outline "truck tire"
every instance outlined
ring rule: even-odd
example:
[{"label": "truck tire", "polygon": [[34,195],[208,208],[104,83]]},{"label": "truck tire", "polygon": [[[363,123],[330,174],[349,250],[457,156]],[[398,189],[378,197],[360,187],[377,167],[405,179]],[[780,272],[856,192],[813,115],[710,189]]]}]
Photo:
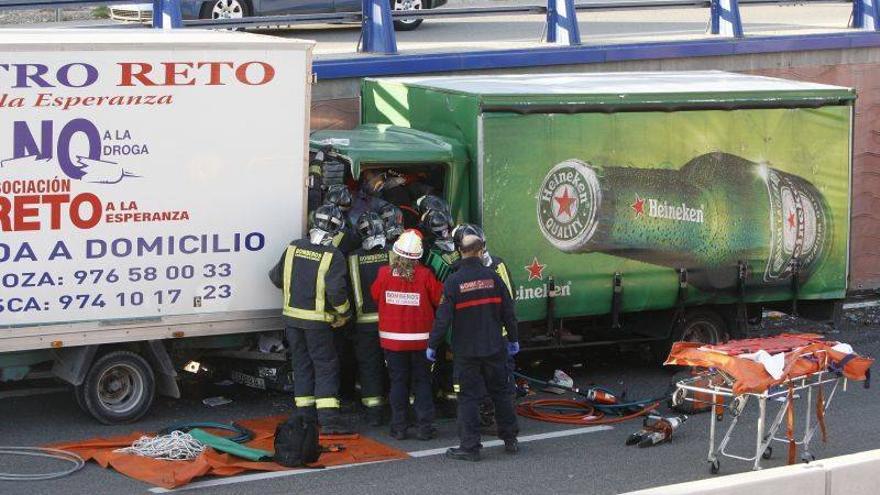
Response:
[{"label": "truck tire", "polygon": [[684,325],[678,325],[674,331],[672,336],[673,338],[672,342],[682,341],[693,342],[698,342],[706,344],[716,344],[726,339],[727,332],[727,328],[723,318],[716,312],[710,309],[702,308],[687,312]]},{"label": "truck tire", "polygon": [[727,329],[724,319],[716,311],[706,308],[697,308],[687,312],[683,324],[679,323],[674,328],[669,339],[651,344],[651,352],[653,359],[658,365],[662,365],[668,356],[673,343],[680,341],[699,342],[707,344],[716,344],[726,339]]},{"label": "truck tire", "polygon": [[152,367],[144,358],[134,352],[117,350],[106,353],[97,359],[90,368],[82,384],[75,389],[78,404],[87,412],[100,422],[108,425],[129,423],[138,420],[150,409],[155,397],[155,377]]}]

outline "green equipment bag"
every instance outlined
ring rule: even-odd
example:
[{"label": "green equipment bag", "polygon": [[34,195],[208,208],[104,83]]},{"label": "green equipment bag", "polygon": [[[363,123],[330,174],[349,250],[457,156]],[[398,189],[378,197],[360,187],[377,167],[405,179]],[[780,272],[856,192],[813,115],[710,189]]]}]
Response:
[{"label": "green equipment bag", "polygon": [[272,461],[272,453],[264,450],[250,448],[235,442],[229,439],[208,433],[201,429],[195,428],[188,433],[198,441],[219,451],[231,454],[246,459],[253,461]]},{"label": "green equipment bag", "polygon": [[321,452],[317,423],[315,419],[307,418],[295,413],[285,422],[279,425],[276,429],[274,443],[275,449],[274,462],[286,467],[320,467],[318,466],[306,466],[318,462]]}]

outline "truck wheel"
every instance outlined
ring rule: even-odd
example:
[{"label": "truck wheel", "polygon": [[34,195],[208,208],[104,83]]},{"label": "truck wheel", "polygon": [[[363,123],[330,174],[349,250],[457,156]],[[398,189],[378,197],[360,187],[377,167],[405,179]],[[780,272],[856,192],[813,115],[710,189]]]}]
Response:
[{"label": "truck wheel", "polygon": [[91,366],[82,385],[76,387],[77,401],[85,410],[101,423],[108,424],[130,423],[142,417],[150,409],[155,397],[155,378],[153,370],[147,361],[138,354],[128,351],[112,351],[98,358]]},{"label": "truck wheel", "polygon": [[717,313],[709,309],[701,308],[686,312],[685,323],[676,325],[669,339],[651,344],[650,349],[654,362],[661,365],[665,362],[673,343],[678,341],[699,342],[707,344],[715,344],[721,342],[726,337],[726,326],[722,317]]},{"label": "truck wheel", "polygon": [[726,326],[722,317],[714,311],[707,309],[698,309],[687,313],[684,325],[679,325],[674,332],[672,342],[680,341],[693,342],[698,342],[706,344],[716,344],[720,342],[725,338],[726,332]]},{"label": "truck wheel", "polygon": [[[393,21],[394,26],[396,31],[411,31],[417,29],[424,19],[406,18],[404,19],[398,19]],[[419,10],[423,8],[423,0],[392,0],[392,6],[393,10]]]}]

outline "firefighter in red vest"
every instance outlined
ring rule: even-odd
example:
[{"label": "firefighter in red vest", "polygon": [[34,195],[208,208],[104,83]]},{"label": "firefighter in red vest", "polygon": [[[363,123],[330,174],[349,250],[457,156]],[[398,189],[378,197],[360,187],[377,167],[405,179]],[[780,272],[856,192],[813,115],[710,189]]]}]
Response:
[{"label": "firefighter in red vest", "polygon": [[434,437],[436,433],[433,423],[435,414],[432,395],[430,365],[425,355],[429,334],[433,325],[435,312],[440,302],[442,286],[430,270],[419,262],[423,254],[421,235],[413,230],[406,230],[394,244],[389,265],[381,268],[371,288],[371,293],[378,306],[379,343],[384,350],[390,377],[391,387],[389,395],[392,413],[391,426],[391,436],[399,441],[407,437],[407,415],[411,391],[415,398],[414,406],[417,422],[417,439],[428,440]]}]

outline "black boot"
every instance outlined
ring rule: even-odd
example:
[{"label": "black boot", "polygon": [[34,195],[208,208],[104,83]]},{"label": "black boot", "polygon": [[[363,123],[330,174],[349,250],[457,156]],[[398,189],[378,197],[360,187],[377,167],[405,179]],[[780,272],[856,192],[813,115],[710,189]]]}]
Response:
[{"label": "black boot", "polygon": [[504,439],[505,453],[514,455],[519,452],[518,440],[515,438],[510,439]]},{"label": "black boot", "polygon": [[318,411],[318,422],[321,426],[321,435],[349,435],[355,432],[352,427],[344,422],[338,412],[331,412],[324,410]]},{"label": "black boot", "polygon": [[423,426],[419,427],[417,435],[417,439],[421,441],[425,441],[430,440],[436,437],[436,429],[432,424],[427,426]]},{"label": "black boot", "polygon": [[365,418],[368,425],[373,427],[377,427],[383,425],[383,409],[380,405],[375,407],[370,407],[366,408]]},{"label": "black boot", "polygon": [[481,458],[479,450],[471,451],[466,450],[457,447],[449,448],[444,455],[448,458],[458,460],[464,460],[474,462],[479,461]]}]

